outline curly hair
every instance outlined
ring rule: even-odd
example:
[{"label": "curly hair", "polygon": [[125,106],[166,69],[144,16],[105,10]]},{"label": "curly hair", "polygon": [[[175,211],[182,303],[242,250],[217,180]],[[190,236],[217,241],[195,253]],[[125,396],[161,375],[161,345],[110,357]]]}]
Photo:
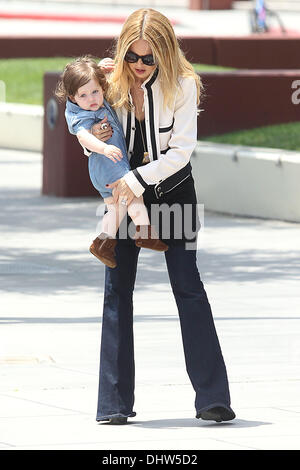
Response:
[{"label": "curly hair", "polygon": [[74,96],[80,87],[84,86],[86,84],[92,79],[98,82],[102,89],[104,97],[105,97],[108,90],[108,83],[105,75],[91,55],[85,55],[75,59],[74,61],[67,64],[64,69],[59,82],[58,82],[55,90],[55,94],[59,101],[66,101],[69,96]]}]

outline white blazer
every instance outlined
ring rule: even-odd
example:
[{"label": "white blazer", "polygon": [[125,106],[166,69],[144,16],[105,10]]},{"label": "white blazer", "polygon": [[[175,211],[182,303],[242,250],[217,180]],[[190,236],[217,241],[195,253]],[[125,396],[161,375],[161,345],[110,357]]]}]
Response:
[{"label": "white blazer", "polygon": [[[181,88],[175,95],[171,107],[163,108],[163,96],[158,78],[157,68],[153,73],[142,85],[144,92],[145,122],[146,136],[150,162],[131,171],[124,175],[124,179],[137,198],[141,196],[147,186],[159,183],[186,166],[197,143],[197,90],[195,80],[191,78],[179,78]],[[119,119],[122,125],[126,139],[129,161],[133,151],[135,128],[135,113],[134,107],[128,112],[124,107],[116,110]]]}]

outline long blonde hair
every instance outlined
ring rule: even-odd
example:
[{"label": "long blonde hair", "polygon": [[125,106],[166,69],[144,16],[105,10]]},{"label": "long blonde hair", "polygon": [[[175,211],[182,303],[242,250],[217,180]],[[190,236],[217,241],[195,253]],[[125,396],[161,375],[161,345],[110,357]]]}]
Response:
[{"label": "long blonde hair", "polygon": [[164,106],[170,105],[174,99],[175,94],[179,88],[179,77],[190,77],[195,80],[197,88],[197,104],[199,104],[201,91],[203,87],[200,77],[195,72],[192,65],[188,62],[180,48],[172,26],[170,22],[162,13],[150,8],[143,8],[136,11],[129,16],[124,24],[115,48],[115,68],[109,79],[109,84],[108,99],[116,109],[125,105],[125,108],[130,109],[128,93],[134,82],[134,76],[124,58],[126,53],[134,42],[140,39],[146,40],[150,46],[158,67],[158,76],[164,98]]}]

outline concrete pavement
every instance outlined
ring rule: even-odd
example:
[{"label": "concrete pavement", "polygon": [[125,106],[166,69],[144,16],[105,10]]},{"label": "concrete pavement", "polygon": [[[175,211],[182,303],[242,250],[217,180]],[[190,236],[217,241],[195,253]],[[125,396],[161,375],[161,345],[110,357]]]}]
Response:
[{"label": "concrete pavement", "polygon": [[110,426],[95,422],[97,396],[104,268],[88,251],[89,244],[97,231],[103,208],[96,198],[57,198],[40,195],[42,167],[40,154],[0,149],[0,217],[1,233],[0,258],[0,323],[0,449],[127,449],[222,449],[231,450],[266,449],[299,449],[300,435],[300,224],[280,221],[235,217],[205,212],[204,227],[199,238],[198,265],[212,308],[229,375],[233,407],[238,417],[233,422],[218,424],[195,420],[194,393],[186,374],[177,312],[168,281],[163,254],[141,251],[134,302],[134,322],[136,369],[135,417],[128,426]]},{"label": "concrete pavement", "polygon": [[[118,36],[122,27],[122,23],[113,21],[94,23],[82,21],[55,21],[24,19],[7,19],[1,18],[1,14],[22,12],[28,14],[32,13],[49,14],[69,14],[84,17],[84,16],[99,15],[125,19],[133,11],[146,5],[159,10],[175,22],[174,29],[178,36],[192,35],[201,36],[211,35],[218,36],[243,36],[251,33],[249,9],[252,5],[248,2],[237,2],[236,8],[229,10],[191,10],[187,8],[189,2],[185,0],[176,1],[172,0],[153,0],[145,4],[137,0],[130,2],[130,7],[125,0],[112,2],[100,0],[83,0],[79,2],[72,0],[58,0],[34,1],[26,0],[10,2],[0,0],[0,35],[7,36],[21,36],[25,35],[34,36],[91,36],[96,37],[110,35]],[[280,6],[280,2],[274,0],[268,3],[269,7],[278,11],[286,29],[292,33],[300,32],[300,9],[295,1],[290,3],[286,9],[277,9],[277,5]],[[276,29],[280,28],[275,18],[269,25]]]}]

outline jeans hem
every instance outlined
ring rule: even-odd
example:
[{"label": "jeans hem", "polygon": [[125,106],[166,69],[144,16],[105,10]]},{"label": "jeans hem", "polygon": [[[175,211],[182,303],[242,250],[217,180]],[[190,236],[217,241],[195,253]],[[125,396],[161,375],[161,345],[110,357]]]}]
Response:
[{"label": "jeans hem", "polygon": [[232,411],[231,407],[228,405],[221,402],[215,402],[211,404],[199,409],[200,410],[196,410],[196,415],[198,416],[200,413],[208,410],[215,407],[223,407],[227,409],[228,411]]},{"label": "jeans hem", "polygon": [[118,413],[105,415],[103,416],[96,417],[96,421],[98,422],[103,421],[107,421],[111,419],[112,418],[128,417],[132,417],[136,416],[136,412],[132,412],[128,414],[126,414]]}]

